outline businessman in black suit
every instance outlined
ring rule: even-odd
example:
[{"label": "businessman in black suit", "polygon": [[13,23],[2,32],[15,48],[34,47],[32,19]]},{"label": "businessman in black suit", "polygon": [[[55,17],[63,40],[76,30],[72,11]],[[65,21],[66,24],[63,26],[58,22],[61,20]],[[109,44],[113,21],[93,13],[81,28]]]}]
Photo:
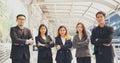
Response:
[{"label": "businessman in black suit", "polygon": [[100,11],[96,13],[96,19],[98,23],[98,26],[93,29],[92,32],[91,38],[91,42],[94,46],[94,52],[96,60],[96,63],[114,63],[114,52],[112,44],[111,44],[113,36],[114,31],[113,27],[105,24],[105,22],[106,14],[102,11]]},{"label": "businessman in black suit", "polygon": [[23,26],[26,19],[26,16],[22,14],[19,14],[19,16],[18,14],[16,18],[17,26],[11,28],[10,31],[10,35],[12,42],[12,46],[10,58],[12,59],[12,63],[30,63],[30,58],[29,45],[32,45],[33,43],[32,35],[31,34],[30,30],[26,28]]}]

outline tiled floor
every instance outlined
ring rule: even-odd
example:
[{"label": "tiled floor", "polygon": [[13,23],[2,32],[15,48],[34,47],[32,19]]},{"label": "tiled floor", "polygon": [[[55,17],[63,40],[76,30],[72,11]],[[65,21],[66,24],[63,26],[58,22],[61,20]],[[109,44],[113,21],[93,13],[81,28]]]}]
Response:
[{"label": "tiled floor", "polygon": [[[37,51],[33,51],[35,52],[31,51],[31,63],[37,63]],[[76,63],[76,60],[74,54],[75,56],[75,49],[72,50],[73,58],[72,63]],[[56,63],[55,60],[55,56],[56,52],[53,48],[53,57],[54,63]],[[93,55],[92,57],[92,62],[90,63],[95,63],[95,60]],[[9,59],[5,62],[3,63],[11,63],[11,59]],[[120,63],[120,60],[119,62],[115,60],[115,63]]]}]

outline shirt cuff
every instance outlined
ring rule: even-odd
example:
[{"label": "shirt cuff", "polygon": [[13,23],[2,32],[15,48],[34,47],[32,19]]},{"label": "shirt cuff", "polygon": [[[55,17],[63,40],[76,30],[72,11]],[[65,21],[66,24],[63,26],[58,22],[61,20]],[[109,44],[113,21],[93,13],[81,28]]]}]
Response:
[{"label": "shirt cuff", "polygon": [[28,41],[27,39],[25,44],[29,45],[27,44],[29,44],[29,39]]}]

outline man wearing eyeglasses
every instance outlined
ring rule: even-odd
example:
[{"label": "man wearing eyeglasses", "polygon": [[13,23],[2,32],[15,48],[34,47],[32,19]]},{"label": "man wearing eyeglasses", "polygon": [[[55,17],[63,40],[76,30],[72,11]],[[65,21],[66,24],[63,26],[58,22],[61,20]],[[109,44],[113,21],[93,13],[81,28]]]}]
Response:
[{"label": "man wearing eyeglasses", "polygon": [[16,18],[17,26],[11,28],[10,31],[10,35],[12,42],[11,56],[9,57],[12,59],[12,63],[30,63],[30,58],[29,45],[32,45],[33,43],[33,41],[31,33],[29,29],[24,27],[24,23],[26,19],[26,16],[22,14],[19,14],[19,16],[18,14]]}]

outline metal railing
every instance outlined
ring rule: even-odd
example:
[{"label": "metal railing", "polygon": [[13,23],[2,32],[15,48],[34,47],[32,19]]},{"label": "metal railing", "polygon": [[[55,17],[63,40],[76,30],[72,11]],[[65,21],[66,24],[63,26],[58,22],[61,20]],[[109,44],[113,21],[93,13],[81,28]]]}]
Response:
[{"label": "metal railing", "polygon": [[112,42],[113,48],[114,48],[115,58],[115,62],[118,63],[119,63],[120,59],[120,42]]},{"label": "metal railing", "polygon": [[1,63],[5,62],[9,57],[10,59],[10,50],[4,49],[6,50],[0,49],[0,63]]}]

